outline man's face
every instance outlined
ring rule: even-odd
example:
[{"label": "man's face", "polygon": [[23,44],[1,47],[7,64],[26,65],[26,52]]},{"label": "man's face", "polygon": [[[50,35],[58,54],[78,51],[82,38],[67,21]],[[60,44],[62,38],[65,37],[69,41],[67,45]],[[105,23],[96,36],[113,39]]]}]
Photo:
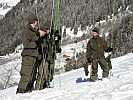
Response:
[{"label": "man's face", "polygon": [[37,27],[38,24],[36,20],[35,23],[34,23],[30,25],[34,28],[38,28]]},{"label": "man's face", "polygon": [[36,29],[36,26],[37,28],[38,23],[36,20],[34,24]]},{"label": "man's face", "polygon": [[99,34],[96,32],[91,32],[91,33],[93,37],[97,37]]}]

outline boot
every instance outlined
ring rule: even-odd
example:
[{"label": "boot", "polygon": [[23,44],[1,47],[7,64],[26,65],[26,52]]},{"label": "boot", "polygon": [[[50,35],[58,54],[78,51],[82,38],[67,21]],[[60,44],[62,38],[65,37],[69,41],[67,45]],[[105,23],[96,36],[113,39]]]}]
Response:
[{"label": "boot", "polygon": [[87,77],[89,72],[87,70],[86,72],[85,70],[85,74]]},{"label": "boot", "polygon": [[16,92],[16,94],[19,93],[26,93],[29,92],[25,90],[27,89],[18,88]]}]

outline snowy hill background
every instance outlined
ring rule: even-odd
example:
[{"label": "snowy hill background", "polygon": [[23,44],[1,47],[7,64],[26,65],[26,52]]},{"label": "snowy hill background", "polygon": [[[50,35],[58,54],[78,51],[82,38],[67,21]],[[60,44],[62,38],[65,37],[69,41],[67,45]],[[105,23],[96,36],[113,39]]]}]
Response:
[{"label": "snowy hill background", "polygon": [[15,6],[16,6],[16,4],[21,0],[0,0],[0,19],[3,18],[8,11]]}]

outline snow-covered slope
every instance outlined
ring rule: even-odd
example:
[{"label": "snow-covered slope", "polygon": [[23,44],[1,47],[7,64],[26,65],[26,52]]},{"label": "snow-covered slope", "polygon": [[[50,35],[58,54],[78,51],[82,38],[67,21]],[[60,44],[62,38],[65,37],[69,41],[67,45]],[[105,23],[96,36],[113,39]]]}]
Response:
[{"label": "snow-covered slope", "polygon": [[[19,72],[21,67],[21,54],[23,46],[21,45],[17,47],[14,53],[4,56],[0,56],[0,84],[4,85],[0,87],[0,89],[4,86],[6,88],[10,86],[11,84],[13,85],[17,83],[18,83],[18,82],[20,78]],[[57,59],[56,62],[55,66],[58,70],[58,68],[63,68],[64,66],[67,62],[64,58],[63,60],[63,55],[65,54],[71,57],[69,58],[72,59],[73,59],[73,55],[76,60],[76,54],[78,53],[86,50],[86,46],[87,40],[83,40],[83,41],[76,43],[70,44],[63,46],[62,47],[62,52],[61,54],[57,54],[58,61]],[[8,79],[10,76],[10,82]],[[8,85],[7,83],[8,81]]]},{"label": "snow-covered slope", "polygon": [[[100,81],[100,80],[93,83],[94,82],[86,82],[76,83],[77,80],[85,77],[83,68],[71,71],[71,72],[63,73],[59,76],[60,75],[56,75],[54,78],[54,88],[49,88],[39,91],[34,91],[30,93],[22,94],[17,94],[15,93],[17,88],[17,86],[9,88],[5,90],[1,90],[0,93],[0,100],[132,100],[133,96],[133,74],[132,76],[133,70],[133,53],[130,53],[124,56],[112,59],[113,68],[112,71],[113,76],[112,76],[107,80]],[[99,67],[99,79],[101,76],[101,70]],[[61,85],[60,82],[60,77],[61,79]],[[53,87],[53,82],[51,84]],[[14,60],[12,63],[13,64]]]}]

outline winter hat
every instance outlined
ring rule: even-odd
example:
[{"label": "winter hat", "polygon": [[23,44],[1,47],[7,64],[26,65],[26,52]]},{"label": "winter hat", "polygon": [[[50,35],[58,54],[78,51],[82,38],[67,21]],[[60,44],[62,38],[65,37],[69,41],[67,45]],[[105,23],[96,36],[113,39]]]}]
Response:
[{"label": "winter hat", "polygon": [[93,27],[95,28],[91,31],[96,32],[99,34],[99,28],[95,27]]},{"label": "winter hat", "polygon": [[28,16],[28,22],[29,24],[33,24],[34,23],[38,20],[36,15],[34,14],[32,14]]},{"label": "winter hat", "polygon": [[51,22],[47,21],[49,22],[41,23],[40,26],[40,30],[45,31],[45,32],[50,29],[50,26]]}]

